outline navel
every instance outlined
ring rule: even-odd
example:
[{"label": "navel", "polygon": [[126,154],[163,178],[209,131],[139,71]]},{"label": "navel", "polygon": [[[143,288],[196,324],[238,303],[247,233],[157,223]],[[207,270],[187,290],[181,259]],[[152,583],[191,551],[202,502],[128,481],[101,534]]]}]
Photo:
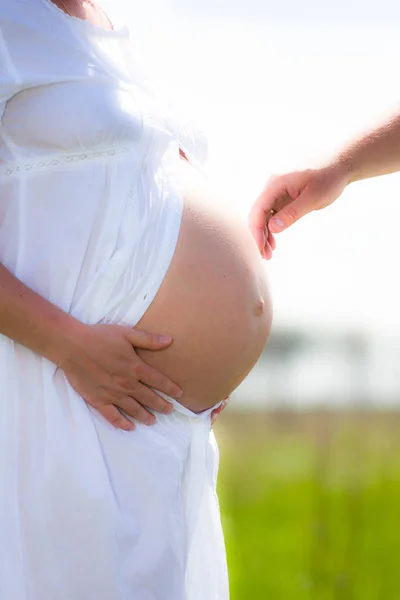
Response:
[{"label": "navel", "polygon": [[255,314],[258,316],[263,314],[265,306],[265,301],[262,299],[260,299],[257,303],[255,311]]}]

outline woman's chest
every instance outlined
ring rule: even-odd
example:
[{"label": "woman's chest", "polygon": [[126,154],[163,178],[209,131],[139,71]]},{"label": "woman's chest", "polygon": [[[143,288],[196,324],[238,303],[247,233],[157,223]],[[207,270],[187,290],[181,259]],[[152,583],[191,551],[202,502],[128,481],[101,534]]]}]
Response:
[{"label": "woman's chest", "polygon": [[2,121],[3,131],[14,146],[29,154],[38,152],[47,153],[62,151],[68,152],[108,147],[118,144],[141,145],[148,133],[155,132],[161,135],[166,134],[166,122],[163,112],[153,105],[149,97],[138,88],[131,86],[121,86],[108,81],[99,82],[88,80],[58,83],[26,89],[15,96],[8,102]]},{"label": "woman's chest", "polygon": [[85,81],[58,83],[26,89],[15,96],[9,101],[3,118],[3,130],[15,145],[28,151],[40,150],[46,152],[61,150],[89,149],[93,147],[128,141],[137,143],[141,141],[147,116],[144,100],[128,88],[122,88],[109,82],[97,83],[89,79]]},{"label": "woman's chest", "polygon": [[60,60],[57,69],[51,68],[43,56],[37,61],[32,61],[24,72],[22,89],[8,100],[2,120],[2,131],[15,147],[26,153],[89,150],[121,143],[140,144],[148,129],[165,130],[165,120],[162,108],[154,103],[142,84],[143,83],[127,48],[125,57],[122,51],[125,47],[112,41],[105,46],[93,43],[72,50],[68,57],[57,48]]}]

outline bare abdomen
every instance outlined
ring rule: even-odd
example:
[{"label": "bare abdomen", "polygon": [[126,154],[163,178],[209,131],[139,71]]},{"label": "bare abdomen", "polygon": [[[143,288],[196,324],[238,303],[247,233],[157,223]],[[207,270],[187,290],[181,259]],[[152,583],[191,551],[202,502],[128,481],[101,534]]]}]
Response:
[{"label": "bare abdomen", "polygon": [[172,347],[160,352],[138,351],[145,361],[157,368],[179,384],[185,392],[181,403],[193,411],[201,411],[213,405],[233,391],[247,375],[259,357],[266,343],[271,325],[272,309],[265,269],[255,244],[245,224],[210,194],[206,180],[189,165],[181,161],[184,205],[183,217],[177,246],[167,274],[153,302],[136,327],[151,332],[170,333],[173,337]]}]

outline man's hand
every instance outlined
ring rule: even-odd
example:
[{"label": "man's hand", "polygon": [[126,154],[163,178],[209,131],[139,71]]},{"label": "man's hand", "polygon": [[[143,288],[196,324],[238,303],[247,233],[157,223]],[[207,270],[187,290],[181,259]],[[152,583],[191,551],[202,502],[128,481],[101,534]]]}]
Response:
[{"label": "man's hand", "polygon": [[267,183],[263,191],[252,207],[249,218],[249,226],[258,247],[263,257],[269,259],[272,255],[272,250],[274,246],[274,240],[272,234],[281,232],[310,212],[324,208],[334,202],[341,194],[349,181],[347,172],[339,163],[319,169],[299,171],[271,177]]}]

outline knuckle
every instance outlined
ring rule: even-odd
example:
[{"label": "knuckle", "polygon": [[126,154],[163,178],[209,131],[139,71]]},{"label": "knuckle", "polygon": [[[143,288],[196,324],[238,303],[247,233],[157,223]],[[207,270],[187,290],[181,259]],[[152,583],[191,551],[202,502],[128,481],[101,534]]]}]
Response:
[{"label": "knuckle", "polygon": [[140,333],[142,340],[142,342],[146,344],[153,343],[156,337],[153,333],[145,331],[141,331]]},{"label": "knuckle", "polygon": [[126,392],[128,395],[135,394],[137,391],[140,384],[139,380],[140,378],[138,375],[137,377],[131,378],[131,379],[128,386],[127,387]]},{"label": "knuckle", "polygon": [[154,369],[155,370],[152,369],[148,371],[148,379],[152,386],[156,388],[156,389],[160,389],[160,385],[163,389],[165,386],[165,379],[163,375]]},{"label": "knuckle", "polygon": [[160,386],[163,386],[163,376],[154,369],[150,368],[145,372],[146,378],[146,385],[151,388],[160,389]]},{"label": "knuckle", "polygon": [[146,425],[154,424],[154,416],[145,408],[149,405],[146,401],[146,405],[140,405],[139,401],[135,401],[132,405],[132,409],[130,409],[129,413],[131,417],[132,417],[139,422]]},{"label": "knuckle", "polygon": [[122,393],[126,393],[130,386],[131,382],[128,376],[121,376],[115,379],[115,387],[112,393],[113,395],[114,396],[119,395]]},{"label": "knuckle", "polygon": [[164,405],[165,400],[164,402],[157,394],[152,394],[147,400],[147,405],[151,408],[157,410],[161,409]]},{"label": "knuckle", "polygon": [[142,372],[142,366],[140,362],[136,361],[135,361],[132,366],[131,371],[134,377],[137,379],[141,376]]},{"label": "knuckle", "polygon": [[87,396],[85,400],[89,405],[99,410],[104,407],[108,404],[108,401],[104,394],[100,393],[101,394],[96,394],[95,397],[91,397]]},{"label": "knuckle", "polygon": [[163,387],[167,390],[166,393],[170,395],[172,395],[176,394],[178,390],[177,385],[172,382],[168,379],[166,379],[162,381]]},{"label": "knuckle", "polygon": [[160,346],[160,341],[161,341],[160,337],[157,334],[151,333],[149,334],[148,335],[148,341],[151,346],[158,347]]},{"label": "knuckle", "polygon": [[119,426],[124,423],[124,420],[122,416],[116,412],[116,413],[113,412],[112,414],[108,414],[108,416],[106,417],[110,423],[114,426]]},{"label": "knuckle", "polygon": [[124,411],[132,417],[137,418],[138,418],[143,410],[144,410],[142,406],[142,402],[137,396],[133,397],[134,396],[128,396],[130,397],[126,399],[125,407]]},{"label": "knuckle", "polygon": [[128,414],[136,419],[139,415],[140,417],[141,410],[140,405],[137,400],[132,398],[130,403],[129,404]]},{"label": "knuckle", "polygon": [[154,392],[147,398],[146,403],[146,405],[153,410],[157,412],[163,413],[164,412],[168,412],[169,410],[170,403],[165,400],[160,396],[156,393]]},{"label": "knuckle", "polygon": [[98,410],[100,410],[101,407],[103,407],[104,403],[101,398],[93,398],[86,397],[84,399],[87,404]]},{"label": "knuckle", "polygon": [[289,206],[283,209],[284,214],[293,222],[296,221],[299,217],[298,211],[294,208],[290,206]]}]

